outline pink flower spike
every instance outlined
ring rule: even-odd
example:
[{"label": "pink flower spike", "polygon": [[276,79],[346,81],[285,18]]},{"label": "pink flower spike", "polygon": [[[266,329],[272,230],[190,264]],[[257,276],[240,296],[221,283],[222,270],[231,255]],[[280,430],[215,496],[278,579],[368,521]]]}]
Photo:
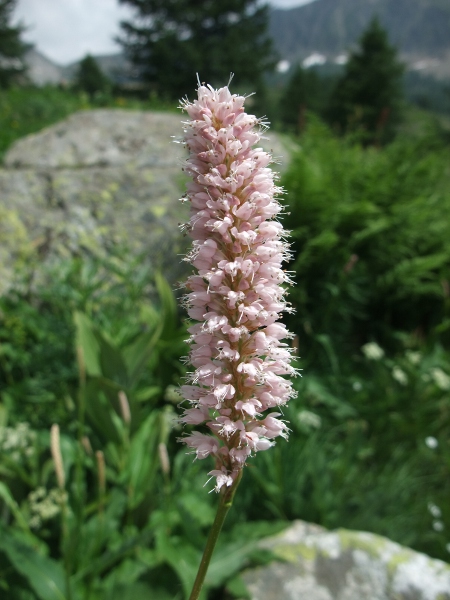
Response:
[{"label": "pink flower spike", "polygon": [[201,425],[208,434],[195,431],[181,439],[201,459],[213,455],[216,467],[209,474],[216,478],[216,491],[232,486],[249,457],[272,446],[277,436],[287,437],[288,428],[274,410],[296,395],[285,375],[296,375],[296,370],[290,365],[291,355],[288,345],[280,340],[293,336],[278,321],[282,312],[291,309],[286,301],[284,284],[291,283],[281,264],[290,256],[282,224],[274,219],[282,210],[276,196],[283,192],[275,183],[275,175],[268,167],[272,160],[270,154],[256,147],[266,126],[262,121],[244,111],[244,97],[232,94],[226,86],[218,90],[200,84],[195,102],[183,101],[181,107],[191,118],[184,123],[185,143],[190,153],[184,169],[193,179],[187,188],[186,198],[190,203],[190,219],[186,229],[193,241],[191,250],[185,258],[196,270],[186,281],[187,293],[183,300],[189,315],[196,322],[189,329],[191,346],[189,361],[193,369],[181,391],[188,404],[180,420],[187,425]]}]

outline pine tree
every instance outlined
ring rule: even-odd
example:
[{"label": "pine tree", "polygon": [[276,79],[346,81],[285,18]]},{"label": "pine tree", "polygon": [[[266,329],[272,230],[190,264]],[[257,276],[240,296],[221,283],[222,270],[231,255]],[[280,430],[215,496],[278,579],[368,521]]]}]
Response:
[{"label": "pine tree", "polygon": [[306,111],[311,111],[316,113],[322,115],[325,111],[329,98],[331,86],[334,81],[331,76],[324,77],[319,75],[315,69],[305,69],[298,65],[296,66],[284,90],[279,102],[279,114],[281,122],[286,128],[297,133],[301,132],[305,125]]},{"label": "pine tree", "polygon": [[88,54],[80,62],[76,73],[74,82],[75,88],[84,91],[92,97],[97,93],[107,92],[111,90],[111,83],[107,76],[103,72],[94,58]]},{"label": "pine tree", "polygon": [[364,143],[378,143],[389,140],[393,135],[400,116],[400,110],[402,95],[402,81],[403,65],[398,61],[396,49],[389,44],[387,33],[381,26],[377,18],[374,18],[360,39],[358,49],[351,53],[343,74],[337,83],[330,100],[329,116],[333,124],[338,124],[342,131],[359,130],[362,134]]},{"label": "pine tree", "polygon": [[16,5],[16,0],[0,0],[0,88],[4,88],[8,87],[24,73],[26,69],[23,59],[23,56],[28,46],[21,41],[20,36],[23,30],[23,26],[10,26],[11,15]]},{"label": "pine tree", "polygon": [[122,23],[123,35],[119,40],[129,58],[139,70],[142,79],[161,97],[178,99],[194,89],[197,72],[201,80],[215,86],[226,85],[232,71],[235,75],[233,83],[238,86],[243,84],[251,86],[250,91],[260,88],[263,73],[275,65],[271,39],[266,32],[268,20],[268,8],[259,4],[258,0],[119,0],[125,4],[130,4],[136,11],[136,20]]}]

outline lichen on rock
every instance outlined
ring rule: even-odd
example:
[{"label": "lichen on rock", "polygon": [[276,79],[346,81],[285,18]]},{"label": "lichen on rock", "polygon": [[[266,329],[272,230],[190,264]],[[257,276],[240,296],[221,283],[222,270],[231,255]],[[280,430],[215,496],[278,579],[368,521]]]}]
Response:
[{"label": "lichen on rock", "polygon": [[266,566],[246,571],[242,576],[252,600],[338,600],[450,600],[450,565],[404,547],[384,537],[366,532],[344,530],[328,531],[321,527],[296,520],[287,530],[276,536],[262,541],[261,546],[272,551],[279,559]]}]

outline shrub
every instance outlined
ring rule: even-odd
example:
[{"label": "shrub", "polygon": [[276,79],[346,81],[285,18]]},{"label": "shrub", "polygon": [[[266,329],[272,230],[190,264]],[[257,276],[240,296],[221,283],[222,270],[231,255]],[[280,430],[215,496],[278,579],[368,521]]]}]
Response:
[{"label": "shrub", "polygon": [[400,138],[384,150],[364,149],[348,140],[337,140],[319,122],[313,121],[302,139],[302,147],[293,158],[283,182],[288,192],[288,207],[284,222],[292,232],[294,258],[290,264],[296,284],[290,297],[298,312],[290,324],[300,337],[300,353],[306,364],[313,362],[322,368],[334,360],[339,364],[368,341],[375,340],[390,350],[397,348],[397,332],[414,333],[420,339],[436,339],[440,336],[448,344],[450,244],[450,185],[449,150],[434,136],[411,139]]}]

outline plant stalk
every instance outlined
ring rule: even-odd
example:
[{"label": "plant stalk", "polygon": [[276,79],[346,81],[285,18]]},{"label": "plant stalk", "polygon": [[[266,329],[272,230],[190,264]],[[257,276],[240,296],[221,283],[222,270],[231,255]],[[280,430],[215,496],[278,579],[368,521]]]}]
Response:
[{"label": "plant stalk", "polygon": [[232,505],[235,493],[242,477],[243,470],[241,469],[232,486],[224,490],[221,495],[215,519],[211,528],[199,568],[189,600],[198,600],[205,578],[213,552],[227,514]]}]

